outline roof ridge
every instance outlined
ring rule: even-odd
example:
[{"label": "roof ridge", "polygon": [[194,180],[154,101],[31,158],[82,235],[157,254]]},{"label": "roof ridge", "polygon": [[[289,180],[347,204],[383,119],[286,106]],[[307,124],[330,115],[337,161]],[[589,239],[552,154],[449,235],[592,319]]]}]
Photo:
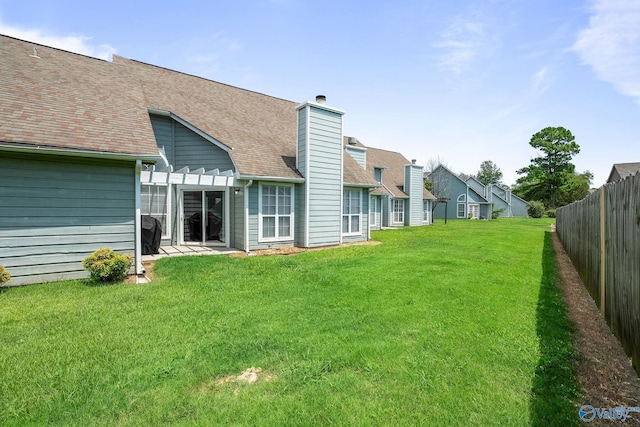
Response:
[{"label": "roof ridge", "polygon": [[[80,53],[67,50],[33,41],[19,38],[0,33],[0,36],[17,41],[21,42],[35,45],[37,47],[42,47],[55,50],[66,54],[70,54],[93,60],[99,61],[108,64],[113,64],[113,61],[110,61],[92,56],[85,54]],[[116,56],[113,53],[112,56]]]},{"label": "roof ridge", "polygon": [[198,79],[228,87],[233,89],[240,90],[251,93],[278,100],[287,102],[296,105],[300,103],[275,96],[270,95],[260,92],[236,86],[215,80],[208,78],[185,72],[176,70],[170,68],[148,63],[143,61],[138,60],[125,57],[121,55],[113,54],[114,64],[116,59],[121,60],[129,61],[154,68],[160,69]]}]

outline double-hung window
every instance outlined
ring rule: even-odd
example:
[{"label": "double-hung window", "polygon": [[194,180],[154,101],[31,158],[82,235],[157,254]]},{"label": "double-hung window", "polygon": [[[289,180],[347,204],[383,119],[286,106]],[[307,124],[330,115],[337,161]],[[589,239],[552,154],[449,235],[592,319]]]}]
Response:
[{"label": "double-hung window", "polygon": [[141,214],[150,216],[159,220],[162,227],[162,235],[164,236],[168,235],[167,224],[167,201],[167,185],[151,185],[143,184],[141,187]]},{"label": "double-hung window", "polygon": [[404,208],[405,204],[403,199],[394,199],[393,210],[393,222],[396,223],[404,223]]},{"label": "double-hung window", "polygon": [[361,231],[361,191],[357,190],[343,190],[343,205],[342,228],[342,234],[359,234]]},{"label": "double-hung window", "polygon": [[260,185],[259,205],[259,232],[261,241],[275,241],[292,240],[293,236],[293,186],[271,185]]}]

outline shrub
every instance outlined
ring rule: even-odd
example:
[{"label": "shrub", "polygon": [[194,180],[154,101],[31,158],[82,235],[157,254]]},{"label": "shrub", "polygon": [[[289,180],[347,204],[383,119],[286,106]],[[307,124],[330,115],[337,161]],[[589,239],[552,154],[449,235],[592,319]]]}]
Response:
[{"label": "shrub", "polygon": [[543,215],[545,211],[545,207],[543,203],[539,201],[530,201],[527,209],[528,213],[529,216],[533,218],[542,218]]},{"label": "shrub", "polygon": [[82,261],[82,265],[89,271],[92,279],[102,282],[110,282],[121,281],[127,276],[127,272],[133,263],[133,259],[131,255],[127,255],[115,253],[111,248],[102,248],[97,250]]},{"label": "shrub", "polygon": [[500,214],[506,210],[506,208],[499,208],[501,209],[492,210],[491,217],[493,219],[497,219],[500,215]]},{"label": "shrub", "polygon": [[0,285],[11,281],[12,280],[10,275],[9,273],[3,265],[0,265]]},{"label": "shrub", "polygon": [[556,209],[550,209],[548,210],[547,211],[547,216],[550,218],[555,218],[556,216]]}]

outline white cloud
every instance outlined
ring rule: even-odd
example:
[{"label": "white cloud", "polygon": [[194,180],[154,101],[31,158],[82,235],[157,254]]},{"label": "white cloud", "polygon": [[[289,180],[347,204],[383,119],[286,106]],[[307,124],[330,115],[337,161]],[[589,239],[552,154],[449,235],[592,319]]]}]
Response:
[{"label": "white cloud", "polygon": [[633,97],[640,102],[640,48],[640,3],[636,0],[596,0],[593,6],[589,26],[580,32],[575,43],[572,48],[580,57],[582,62],[592,67],[599,79],[612,83],[615,89],[621,94]]},{"label": "white cloud", "polygon": [[105,60],[110,60],[113,54],[116,53],[116,49],[108,45],[94,45],[90,44],[91,38],[80,35],[75,35],[61,36],[46,34],[43,30],[37,29],[27,29],[18,27],[10,26],[0,20],[0,33],[9,36],[24,40],[73,52]]},{"label": "white cloud", "polygon": [[480,54],[483,49],[485,34],[483,24],[474,19],[470,19],[458,16],[451,25],[446,28],[441,37],[441,41],[435,44],[435,47],[445,50],[439,57],[438,65],[442,68],[459,75],[467,69],[475,58]]},{"label": "white cloud", "polygon": [[532,78],[533,90],[536,95],[540,95],[547,91],[551,85],[551,75],[549,67],[545,66],[536,72]]}]

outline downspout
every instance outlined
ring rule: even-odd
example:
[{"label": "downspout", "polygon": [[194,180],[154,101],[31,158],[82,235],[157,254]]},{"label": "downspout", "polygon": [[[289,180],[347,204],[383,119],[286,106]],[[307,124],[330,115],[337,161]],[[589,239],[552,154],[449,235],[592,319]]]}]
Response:
[{"label": "downspout", "polygon": [[135,245],[135,257],[136,275],[139,276],[144,275],[145,271],[142,261],[142,244],[141,221],[141,178],[142,160],[136,160],[135,171]]},{"label": "downspout", "polygon": [[244,225],[245,231],[244,229],[245,237],[245,251],[248,255],[250,252],[250,247],[249,224],[249,198],[248,189],[253,183],[253,179],[250,179],[244,187],[244,194],[245,218]]}]

